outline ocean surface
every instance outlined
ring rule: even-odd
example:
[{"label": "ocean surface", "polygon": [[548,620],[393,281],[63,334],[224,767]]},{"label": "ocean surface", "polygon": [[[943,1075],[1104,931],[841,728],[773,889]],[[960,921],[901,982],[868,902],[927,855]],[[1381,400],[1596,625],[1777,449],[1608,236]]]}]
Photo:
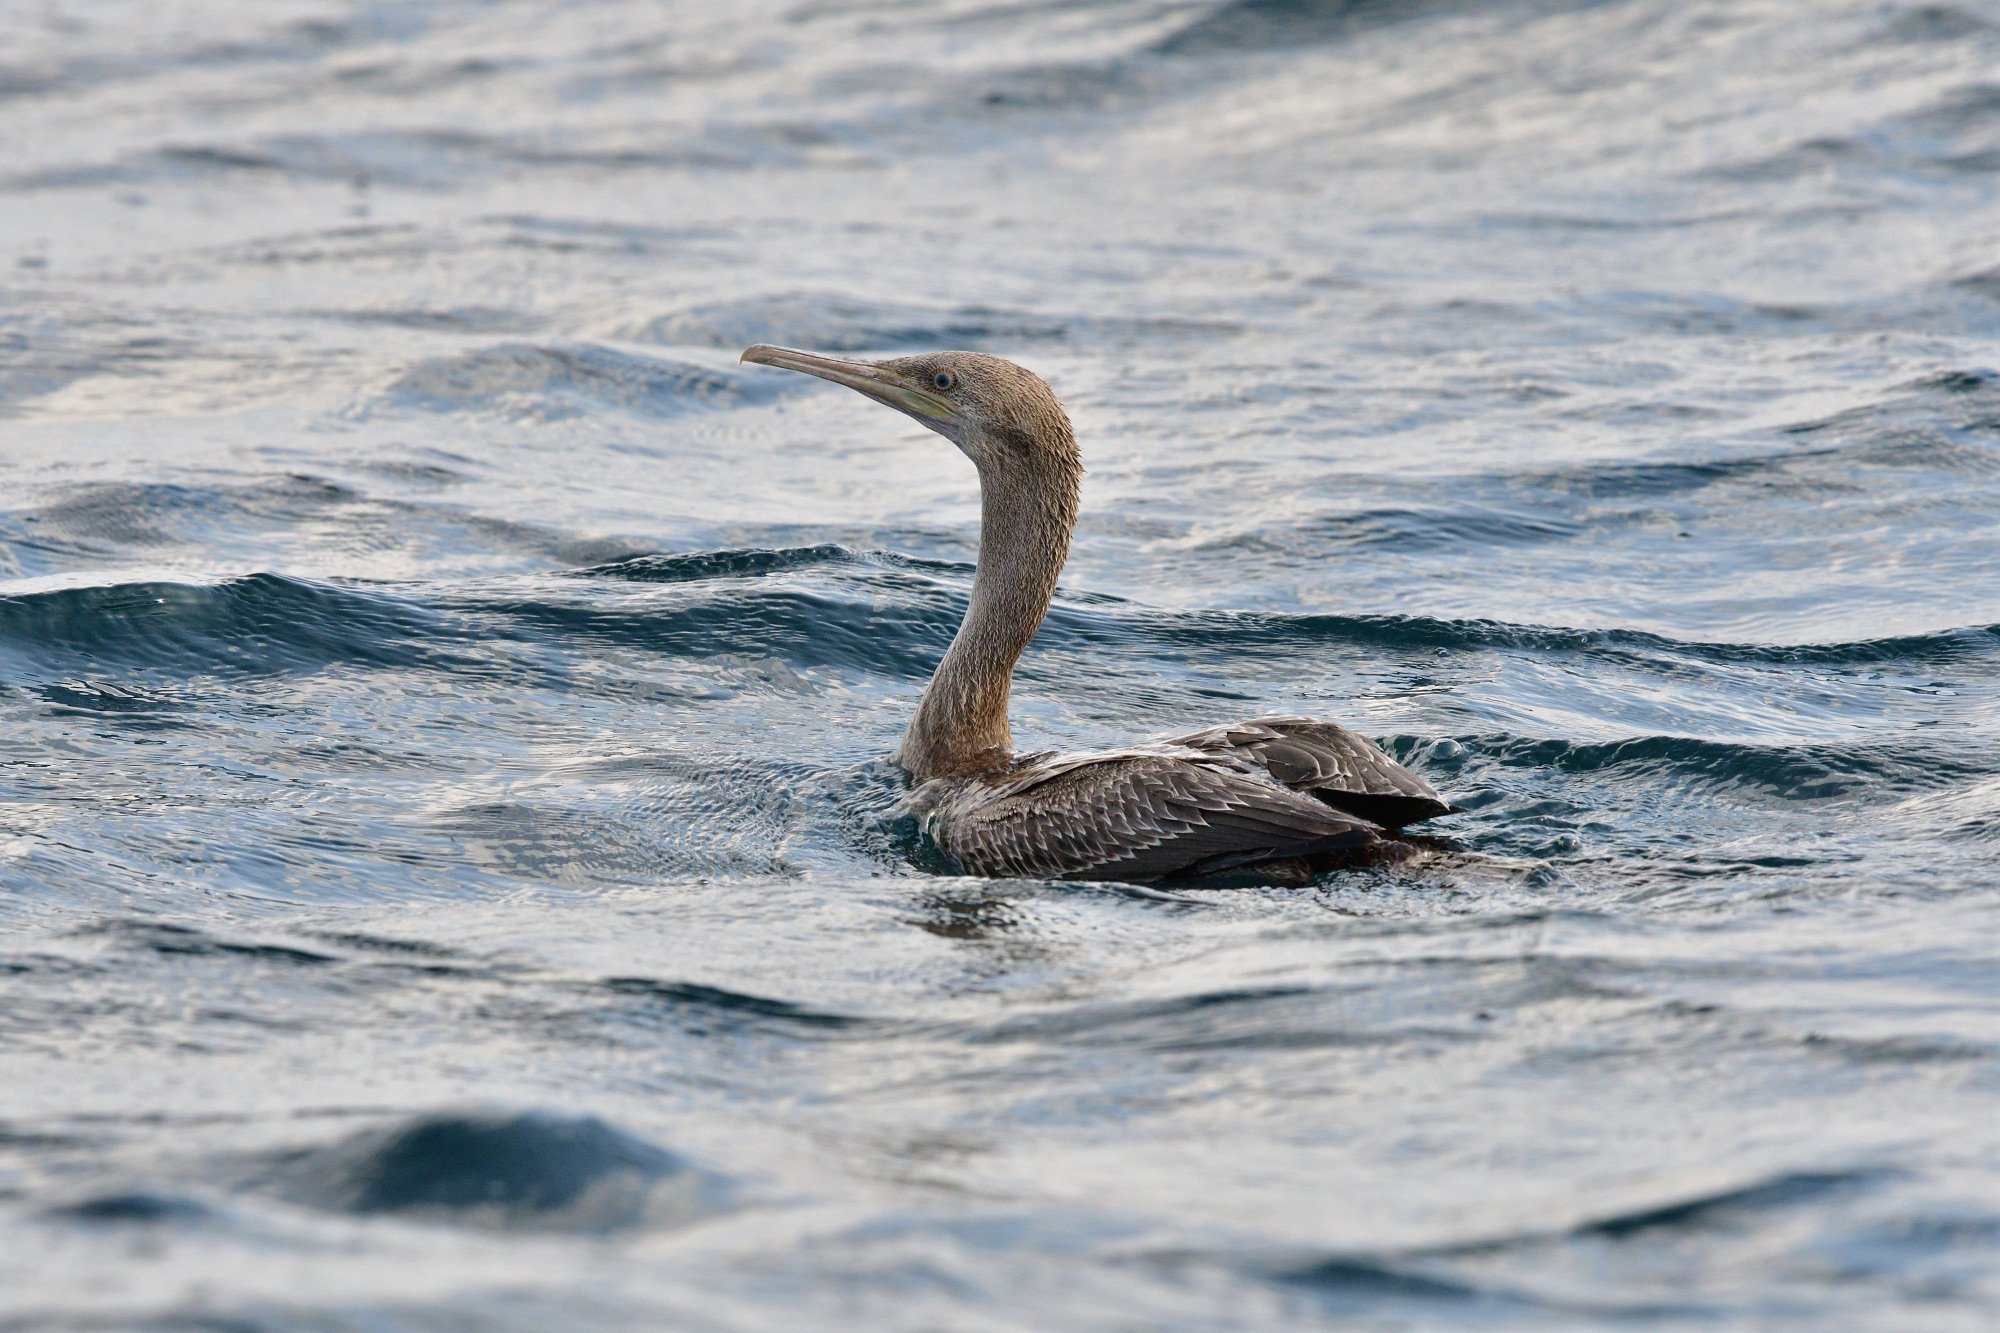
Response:
[{"label": "ocean surface", "polygon": [[[383,0],[21,0],[0,39],[0,1328],[11,1330],[1067,1330],[1514,1327],[1989,1329],[2000,1319],[2000,5],[1983,0],[797,0],[393,3]],[[758,340],[855,355],[973,347],[1027,363],[1070,404],[1089,469],[1075,555],[1016,685],[1015,734],[1031,746],[1103,746],[1270,713],[1312,712],[1364,730],[1464,806],[1424,860],[1286,887],[1193,891],[949,877],[902,815],[892,745],[966,603],[978,525],[975,475],[946,442],[840,388],[735,361]]]}]

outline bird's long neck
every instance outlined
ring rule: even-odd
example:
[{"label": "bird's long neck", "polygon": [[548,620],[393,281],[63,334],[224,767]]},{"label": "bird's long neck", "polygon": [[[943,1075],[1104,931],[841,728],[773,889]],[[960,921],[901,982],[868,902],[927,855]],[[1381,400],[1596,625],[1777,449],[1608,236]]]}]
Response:
[{"label": "bird's long neck", "polygon": [[967,615],[931,681],[902,742],[897,760],[919,781],[980,771],[1003,763],[1013,750],[1007,710],[1015,663],[1042,623],[1066,557],[1079,501],[1074,472],[1034,485],[994,480],[982,471],[982,524],[978,565]]}]

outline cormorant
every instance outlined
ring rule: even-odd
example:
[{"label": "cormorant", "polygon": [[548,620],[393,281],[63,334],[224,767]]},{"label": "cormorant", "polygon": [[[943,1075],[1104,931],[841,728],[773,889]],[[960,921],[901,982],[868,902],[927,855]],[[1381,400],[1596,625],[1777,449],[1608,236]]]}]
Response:
[{"label": "cormorant", "polygon": [[896,756],[915,783],[911,801],[930,837],[966,871],[980,875],[1140,881],[1260,868],[1271,872],[1364,859],[1398,848],[1391,831],[1454,809],[1433,789],[1366,739],[1332,723],[1297,717],[1261,718],[1131,748],[1085,753],[1015,753],[1007,714],[1013,668],[1047,613],[1077,518],[1082,465],[1071,424],[1060,402],[1038,375],[1002,358],[954,350],[865,363],[761,344],[744,350],[741,360],[810,374],[843,385],[905,413],[953,442],[978,469],[983,499],[979,559],[968,612],[916,709]]}]

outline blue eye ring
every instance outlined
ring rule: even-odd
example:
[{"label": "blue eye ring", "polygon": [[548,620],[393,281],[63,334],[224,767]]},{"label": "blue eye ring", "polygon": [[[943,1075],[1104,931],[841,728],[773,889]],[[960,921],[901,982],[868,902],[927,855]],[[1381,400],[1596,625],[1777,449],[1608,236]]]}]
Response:
[{"label": "blue eye ring", "polygon": [[949,370],[940,370],[933,377],[932,381],[935,388],[944,391],[948,391],[956,387],[957,381],[956,377]]}]

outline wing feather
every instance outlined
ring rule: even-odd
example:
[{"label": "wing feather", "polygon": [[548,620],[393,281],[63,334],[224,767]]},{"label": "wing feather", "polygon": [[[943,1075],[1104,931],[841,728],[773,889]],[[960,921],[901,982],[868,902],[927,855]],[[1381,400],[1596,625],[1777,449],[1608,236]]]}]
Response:
[{"label": "wing feather", "polygon": [[1454,808],[1428,783],[1386,755],[1374,743],[1338,725],[1306,718],[1276,717],[1213,728],[1178,739],[1171,744],[1218,756],[1233,755],[1262,769],[1274,781],[1291,790],[1308,794],[1335,808],[1390,829],[1453,812]]},{"label": "wing feather", "polygon": [[931,828],[941,844],[972,874],[1144,880],[1306,854],[1367,846],[1382,840],[1378,827],[1278,785],[1231,762],[1216,762],[1198,754],[1133,751],[1100,756],[1066,757],[1015,772],[996,784],[970,783],[938,809]]}]

